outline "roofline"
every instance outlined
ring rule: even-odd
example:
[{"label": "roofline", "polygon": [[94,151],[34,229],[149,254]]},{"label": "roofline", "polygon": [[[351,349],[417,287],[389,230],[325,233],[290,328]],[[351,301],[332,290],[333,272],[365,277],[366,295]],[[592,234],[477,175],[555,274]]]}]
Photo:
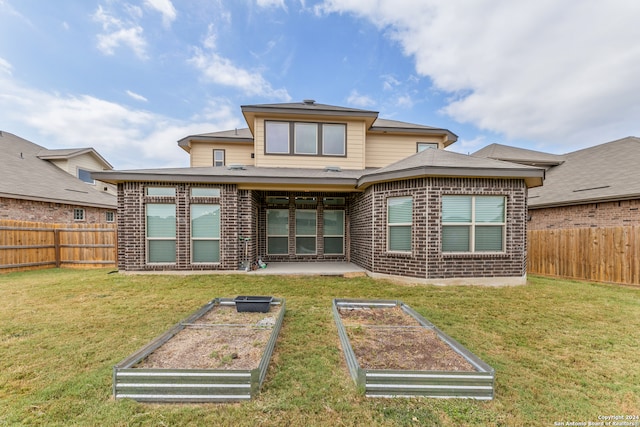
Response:
[{"label": "roofline", "polygon": [[461,177],[504,178],[524,179],[528,188],[541,186],[543,181],[545,172],[543,169],[537,170],[529,170],[505,168],[469,168],[422,166],[412,168],[388,172],[374,172],[367,174],[359,179],[357,188],[367,187],[376,183],[390,181],[415,178],[425,176],[450,177]]},{"label": "roofline", "polygon": [[204,140],[214,142],[227,142],[250,143],[254,143],[254,138],[234,137],[208,136],[206,135],[190,135],[178,140],[178,144],[180,147],[184,147],[188,146],[188,143],[194,140]]},{"label": "roofline", "polygon": [[22,200],[37,201],[51,203],[55,203],[78,206],[94,207],[98,208],[113,209],[113,210],[117,209],[117,201],[112,205],[103,204],[99,203],[93,203],[83,202],[71,200],[31,196],[19,194],[4,193],[0,193],[0,197]]},{"label": "roofline", "polygon": [[354,109],[343,109],[337,110],[329,108],[318,107],[319,104],[312,104],[316,107],[312,109],[308,109],[292,106],[287,106],[279,105],[275,106],[263,105],[245,105],[241,106],[242,113],[260,113],[283,114],[310,115],[342,116],[357,117],[378,117],[379,112],[375,111]]},{"label": "roofline", "polygon": [[[57,155],[53,154],[49,155],[42,155],[36,154],[37,157],[43,160],[66,159],[72,158],[87,153],[91,154],[98,158],[98,160],[102,162],[109,167],[113,169],[112,165],[92,147],[87,147],[85,148],[80,148],[75,152],[71,154],[61,155]],[[56,149],[44,149],[44,151],[51,151]]]},{"label": "roofline", "polygon": [[415,127],[394,127],[372,126],[366,132],[377,134],[384,134],[391,133],[417,135],[423,134],[432,135],[445,135],[446,137],[444,144],[446,148],[458,140],[458,136],[447,129],[439,128],[430,128],[430,129]]},{"label": "roofline", "polygon": [[[596,203],[610,202],[632,200],[636,199],[640,199],[640,194],[630,194],[632,195],[616,196],[600,197],[596,197],[588,199],[583,199],[571,201],[552,202],[540,204],[531,204],[531,202],[528,203],[529,208],[533,210],[546,208],[559,207],[564,207],[578,205],[582,205]],[[531,200],[531,197],[528,198]]]},{"label": "roofline", "polygon": [[556,161],[548,160],[524,159],[509,158],[505,157],[495,156],[486,156],[486,158],[514,163],[534,165],[557,166],[563,164],[567,160],[562,160]]}]

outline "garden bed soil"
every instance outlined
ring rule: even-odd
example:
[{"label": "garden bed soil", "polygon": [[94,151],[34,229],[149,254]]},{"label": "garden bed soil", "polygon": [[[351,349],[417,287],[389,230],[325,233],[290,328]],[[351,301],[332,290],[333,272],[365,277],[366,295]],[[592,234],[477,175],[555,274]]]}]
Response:
[{"label": "garden bed soil", "polygon": [[191,324],[186,324],[185,328],[133,367],[138,368],[202,369],[250,370],[258,367],[282,305],[273,304],[268,313],[252,312],[237,312],[234,305],[217,305]]},{"label": "garden bed soil", "polygon": [[398,305],[394,307],[342,307],[338,310],[354,353],[360,366],[365,369],[428,371],[477,371],[467,360],[438,337],[434,331],[422,325],[414,318],[405,313]]}]

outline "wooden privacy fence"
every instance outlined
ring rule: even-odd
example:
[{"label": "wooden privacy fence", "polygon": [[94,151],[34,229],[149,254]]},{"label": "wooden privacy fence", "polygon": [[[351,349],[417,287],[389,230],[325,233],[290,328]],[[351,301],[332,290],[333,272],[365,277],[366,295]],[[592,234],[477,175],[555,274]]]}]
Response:
[{"label": "wooden privacy fence", "polygon": [[626,226],[622,227],[606,227],[545,230],[528,230],[528,260],[527,271],[531,274],[536,274],[633,285],[640,285],[640,226]]},{"label": "wooden privacy fence", "polygon": [[96,268],[117,267],[117,233],[115,224],[59,224],[6,220],[0,220],[0,273],[14,271],[56,267]]}]

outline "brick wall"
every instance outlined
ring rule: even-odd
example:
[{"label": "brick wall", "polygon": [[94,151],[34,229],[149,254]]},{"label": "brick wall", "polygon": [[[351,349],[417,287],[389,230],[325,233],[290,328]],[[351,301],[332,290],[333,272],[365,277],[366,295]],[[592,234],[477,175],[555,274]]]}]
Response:
[{"label": "brick wall", "polygon": [[[455,178],[425,178],[377,184],[372,187],[371,195],[365,194],[358,197],[353,212],[362,212],[366,215],[367,197],[372,200],[372,245],[367,245],[366,220],[352,228],[352,261],[376,273],[431,279],[442,278],[487,277],[522,277],[526,271],[526,187],[522,180]],[[441,213],[442,195],[504,195],[507,199],[507,212],[505,252],[500,254],[443,254],[441,250]],[[412,253],[391,253],[387,251],[386,233],[387,221],[387,197],[412,196],[414,209],[412,232]],[[367,264],[369,250],[373,261]]]},{"label": "brick wall", "polygon": [[640,225],[640,199],[579,205],[536,209],[530,209],[529,212],[531,219],[527,225],[530,230],[574,228],[603,227],[609,227],[635,225]]},{"label": "brick wall", "polygon": [[[14,220],[51,223],[79,223],[94,224],[107,223],[106,218],[106,212],[111,212],[116,217],[116,209],[106,209],[74,205],[18,199],[8,198],[0,198],[0,219],[10,219]],[[80,208],[85,210],[85,219],[80,221],[74,220],[74,208]]]},{"label": "brick wall", "polygon": [[372,248],[373,236],[373,188],[369,187],[364,193],[357,194],[351,198],[351,219],[349,223],[350,237],[350,261],[370,271],[373,269],[373,252]]},{"label": "brick wall", "polygon": [[[127,182],[118,185],[118,207],[120,214],[118,218],[118,268],[126,271],[150,270],[233,270],[238,268],[238,222],[238,193],[235,185],[220,185],[210,186],[221,190],[220,197],[199,197],[192,203],[205,203],[220,204],[222,221],[220,247],[221,258],[218,264],[191,264],[190,215],[190,205],[192,201],[190,195],[191,185],[182,183],[170,185],[150,182],[143,183]],[[146,259],[145,207],[147,203],[175,203],[177,220],[176,227],[176,263],[148,265]],[[145,188],[150,186],[171,187],[176,189],[176,197],[145,196]],[[208,187],[204,184],[197,187]]]}]

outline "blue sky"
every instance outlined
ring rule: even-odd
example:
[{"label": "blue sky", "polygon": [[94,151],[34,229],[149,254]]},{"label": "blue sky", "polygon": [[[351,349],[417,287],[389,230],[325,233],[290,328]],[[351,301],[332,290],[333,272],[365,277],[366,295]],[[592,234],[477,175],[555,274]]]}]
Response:
[{"label": "blue sky", "polygon": [[97,0],[0,0],[0,128],[49,148],[94,147],[117,169],[188,166],[188,154],[177,147],[177,139],[192,134],[246,127],[240,105],[299,101],[309,98],[321,103],[380,111],[380,117],[446,128],[460,136],[450,149],[467,154],[495,142],[556,153],[563,153],[640,133],[640,2],[633,0],[446,0]]}]

